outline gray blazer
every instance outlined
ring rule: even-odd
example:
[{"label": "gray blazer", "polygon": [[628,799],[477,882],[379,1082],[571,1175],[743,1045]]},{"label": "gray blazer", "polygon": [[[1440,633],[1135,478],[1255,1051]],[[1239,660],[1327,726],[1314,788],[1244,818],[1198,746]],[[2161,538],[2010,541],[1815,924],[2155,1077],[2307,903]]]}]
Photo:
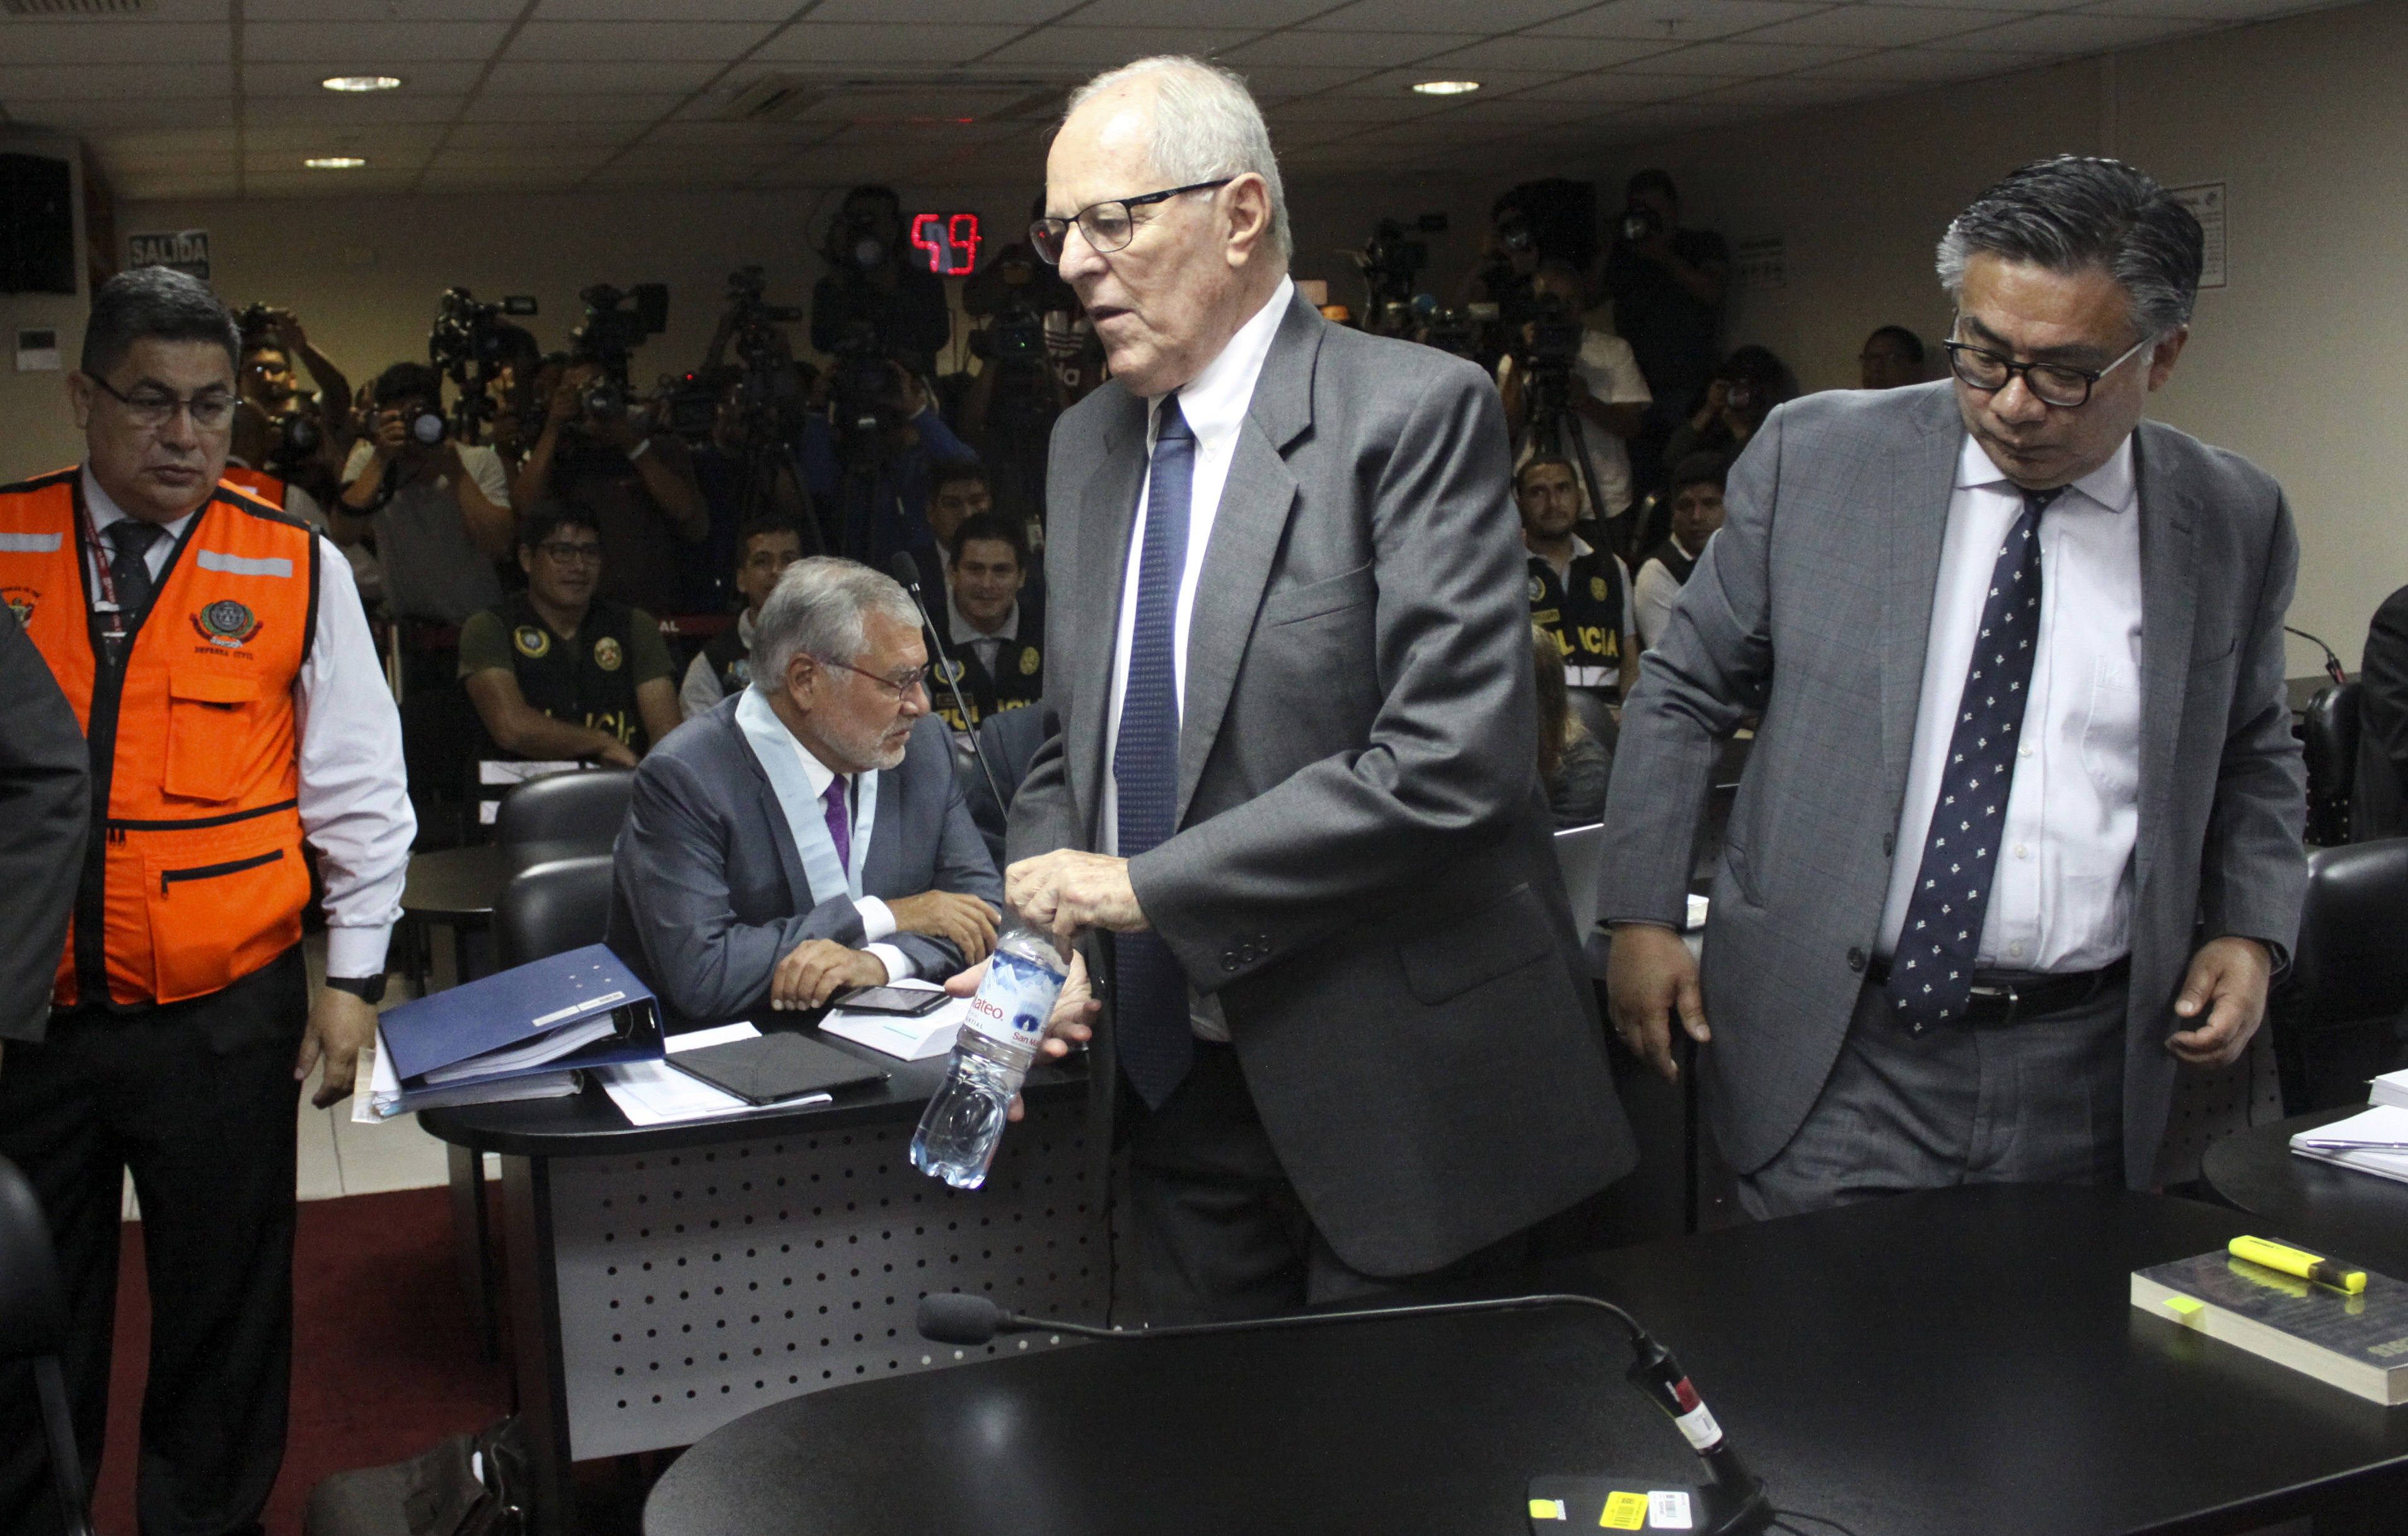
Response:
[{"label": "gray blazer", "polygon": [[[777,961],[801,941],[818,937],[858,947],[867,940],[861,916],[850,898],[815,906],[797,848],[776,795],[735,720],[738,695],[676,730],[648,754],[637,770],[629,813],[616,842],[613,899],[606,940],[683,1020],[716,1022],[751,1016],[763,1009]],[[882,774],[863,878],[864,894],[892,899],[939,889],[972,894],[999,906],[1001,884],[955,782],[949,732],[930,715],[915,725],[901,766]],[[964,957],[950,941],[911,932],[887,938],[933,980],[960,969]]]},{"label": "gray blazer", "polygon": [[[1534,685],[1506,436],[1494,388],[1475,367],[1434,351],[1332,327],[1299,298],[1282,322],[1254,392],[1211,535],[1193,616],[1180,751],[1178,834],[1130,865],[1137,897],[1196,988],[1219,998],[1264,1127],[1307,1212],[1344,1263],[1376,1276],[1434,1270],[1598,1191],[1635,1163],[1550,842],[1550,822],[1536,771]],[[1047,733],[1009,815],[1010,857],[1096,845],[1117,610],[1146,450],[1147,404],[1110,383],[1064,416],[1054,432],[1049,486]],[[1107,1017],[1096,1072],[1107,1112],[1114,1077]]]},{"label": "gray blazer", "polygon": [[[1714,1127],[1727,1157],[1743,1174],[1768,1163],[1801,1124],[1837,1056],[1876,940],[1891,872],[1900,815],[1950,495],[1965,434],[1949,382],[1889,391],[1819,394],[1778,409],[1732,470],[1726,524],[1690,578],[1626,709],[1606,815],[1598,917],[1678,923],[1715,744],[1751,711],[1763,715],[1731,816],[1705,940],[1703,985],[1713,1043],[1702,1055],[1713,1087]],[[2124,1099],[2127,1180],[2148,1181],[2168,1119],[2176,1065],[2161,1043],[2177,1026],[2171,1008],[2197,944],[2224,934],[2258,938],[2288,955],[2304,888],[2304,776],[2285,698],[2281,624],[2294,586],[2298,542],[2280,488],[2250,463],[2156,423],[2136,433],[2143,621],[2138,831]]]},{"label": "gray blazer", "polygon": [[9,893],[9,922],[0,926],[0,1041],[41,1041],[66,929],[87,850],[89,754],[83,732],[42,654],[25,634],[14,612],[0,605],[0,889]]}]

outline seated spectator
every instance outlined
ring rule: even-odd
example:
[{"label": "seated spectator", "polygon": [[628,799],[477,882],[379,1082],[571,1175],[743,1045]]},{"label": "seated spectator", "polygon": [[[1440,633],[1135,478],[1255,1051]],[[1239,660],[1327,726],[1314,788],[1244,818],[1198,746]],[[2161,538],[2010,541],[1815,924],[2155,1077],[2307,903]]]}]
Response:
[{"label": "seated spectator", "polygon": [[[946,650],[955,675],[931,685],[937,713],[956,730],[972,730],[992,714],[1034,704],[1041,696],[1041,632],[1018,600],[1027,577],[1025,539],[1006,520],[992,513],[980,513],[961,522],[955,529],[949,564],[948,631]],[[953,686],[960,689],[961,706],[954,703]]]},{"label": "seated spectator", "polygon": [[939,591],[950,592],[951,554],[957,530],[968,518],[993,514],[994,500],[985,468],[975,459],[955,459],[938,463],[931,471],[925,520],[934,538],[933,546],[914,552],[922,569],[923,599],[933,605]]},{"label": "seated spectator", "polygon": [[1642,646],[1653,648],[1668,624],[1672,607],[1711,537],[1723,525],[1723,496],[1728,465],[1719,454],[1696,453],[1675,464],[1668,489],[1671,524],[1667,537],[1642,558],[1633,586],[1633,606]]},{"label": "seated spectator", "polygon": [[[491,748],[480,759],[558,765],[591,761],[629,767],[681,723],[670,658],[655,620],[643,610],[597,595],[606,564],[600,531],[590,512],[564,502],[540,502],[521,521],[518,558],[529,582],[525,590],[474,616],[461,628],[459,670]],[[530,774],[496,767],[479,774],[488,806],[498,801],[500,789]]]},{"label": "seated spectator", "polygon": [[934,475],[939,466],[975,461],[975,455],[944,422],[921,380],[892,361],[837,364],[831,384],[835,418],[816,411],[806,417],[799,448],[807,488],[836,547],[848,556],[884,571],[896,553],[909,551],[925,567],[941,567],[943,546],[933,531],[930,515]]},{"label": "seated spectator", "polygon": [[1775,408],[1796,395],[1796,380],[1784,364],[1767,348],[1752,345],[1737,349],[1716,368],[1713,380],[1688,420],[1674,431],[1666,448],[1665,464],[1677,464],[1697,452],[1714,452],[1735,460]]},{"label": "seated spectator", "polygon": [[1885,390],[1926,381],[1926,353],[1923,340],[1912,330],[1900,325],[1884,325],[1871,333],[1859,353],[1860,387],[1867,390]]},{"label": "seated spectator", "polygon": [[1528,587],[1533,623],[1555,638],[1564,658],[1569,685],[1594,692],[1609,701],[1618,701],[1636,681],[1639,646],[1628,617],[1632,609],[1627,570],[1612,553],[1594,549],[1573,532],[1582,499],[1573,467],[1559,456],[1528,459],[1515,473],[1514,486],[1528,557]]},{"label": "seated spectator", "polygon": [[713,637],[691,661],[678,695],[682,715],[690,720],[751,683],[750,660],[761,609],[785,569],[804,557],[804,529],[796,521],[774,514],[756,518],[743,525],[738,540],[740,552],[734,584],[747,605],[735,623]]},{"label": "seated spectator", "polygon": [[1552,633],[1534,624],[1532,633],[1538,718],[1538,768],[1557,830],[1597,824],[1601,820],[1612,768],[1612,756],[1570,708],[1563,652]]},{"label": "seated spectator", "polygon": [[599,362],[578,358],[563,371],[549,398],[544,423],[510,487],[513,507],[523,513],[543,501],[556,499],[584,510],[600,532],[607,557],[602,595],[663,613],[680,612],[685,599],[681,546],[707,541],[710,529],[709,508],[695,479],[689,450],[676,436],[661,431],[646,413],[629,407]]},{"label": "seated spectator", "polygon": [[[1641,433],[1652,397],[1629,343],[1611,333],[1582,327],[1578,353],[1569,367],[1568,418],[1552,441],[1528,416],[1526,377],[1539,325],[1535,321],[1523,326],[1520,350],[1499,360],[1497,376],[1511,432],[1521,455],[1563,456],[1577,465],[1584,447],[1602,504],[1587,513],[1603,523],[1621,517],[1632,504],[1633,487],[1627,442]],[[1582,283],[1578,271],[1566,262],[1550,260],[1540,266],[1533,282],[1539,304],[1553,300],[1568,319],[1581,313]]]},{"label": "seated spectator", "polygon": [[943,978],[983,957],[992,947],[1002,887],[962,797],[947,730],[927,713],[926,654],[915,609],[892,579],[851,562],[819,556],[791,567],[765,605],[757,630],[755,682],[679,733],[638,768],[629,817],[620,836],[609,941],[684,1019],[718,1021],[824,1004],[839,990],[914,976]]},{"label": "seated spectator", "polygon": [[386,369],[372,384],[366,432],[353,447],[345,468],[343,492],[329,510],[334,537],[346,547],[372,538],[382,568],[386,612],[395,619],[452,626],[501,601],[502,590],[494,564],[509,553],[514,538],[508,483],[500,459],[490,447],[462,445],[447,435],[439,375],[423,364],[401,363]]},{"label": "seated spectator", "polygon": [[[741,532],[758,520],[774,517],[810,538],[816,531],[809,497],[802,487],[800,464],[790,445],[774,439],[780,409],[773,404],[756,409],[747,400],[745,371],[730,366],[714,377],[716,398],[709,438],[690,451],[694,475],[709,511],[710,532],[703,543],[682,545],[689,612],[720,612],[729,607],[729,573],[739,570]],[[751,599],[749,610],[757,610],[757,599]]]},{"label": "seated spectator", "polygon": [[2351,808],[2352,841],[2408,835],[2408,586],[2387,596],[2374,612],[2361,656],[2360,735]]}]

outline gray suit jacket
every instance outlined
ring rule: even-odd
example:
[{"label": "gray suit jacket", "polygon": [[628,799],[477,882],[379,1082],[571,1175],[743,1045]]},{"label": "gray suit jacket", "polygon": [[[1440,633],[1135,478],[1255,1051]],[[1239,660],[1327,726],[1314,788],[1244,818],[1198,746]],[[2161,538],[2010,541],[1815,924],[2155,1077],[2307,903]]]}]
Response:
[{"label": "gray suit jacket", "polygon": [[[1734,807],[1713,895],[1703,961],[1716,1133],[1732,1166],[1746,1173],[1768,1163],[1801,1124],[1839,1053],[1884,911],[1895,852],[1950,496],[1964,435],[1950,384],[1817,395],[1780,409],[1733,468],[1726,523],[1684,589],[1626,709],[1605,823],[1599,918],[1678,923],[1716,741],[1754,710],[1763,715]],[[2304,777],[2285,699],[2281,624],[2293,589],[2298,542],[2279,487],[2248,462],[2147,422],[2136,433],[2143,621],[2138,831],[2124,1102],[2127,1179],[2146,1184],[2165,1130],[2176,1066],[2161,1043],[2177,1026],[2171,1009],[2195,946],[2223,934],[2256,937],[2288,954],[2304,888]]]},{"label": "gray suit jacket", "polygon": [[[1195,603],[1180,749],[1180,831],[1130,865],[1136,896],[1197,989],[1218,998],[1266,1129],[1307,1211],[1341,1260],[1371,1275],[1416,1274],[1448,1263],[1598,1190],[1634,1164],[1550,841],[1550,822],[1537,775],[1528,622],[1501,409],[1481,372],[1442,353],[1331,326],[1299,298],[1281,323],[1251,403],[1211,536]],[[1064,416],[1054,433],[1049,486],[1047,735],[1010,811],[1010,856],[1096,845],[1117,610],[1146,450],[1147,404],[1110,383]],[[1107,1097],[1115,1079],[1106,1020],[1096,1080]]]},{"label": "gray suit jacket", "polygon": [[7,723],[0,730],[0,889],[9,893],[9,922],[0,926],[0,1041],[42,1041],[64,936],[87,851],[89,754],[82,729],[44,659],[12,612],[0,606],[0,720]]},{"label": "gray suit jacket", "polygon": [[[614,892],[607,940],[681,1019],[716,1022],[751,1016],[765,1007],[777,961],[804,940],[821,938],[857,947],[867,941],[861,915],[850,898],[815,906],[797,848],[776,795],[735,720],[739,695],[680,727],[646,755],[637,771],[629,814],[615,846]],[[881,775],[872,837],[862,871],[864,894],[891,900],[939,889],[972,894],[999,906],[1001,884],[955,782],[948,729],[930,715],[915,725],[902,765]],[[888,938],[934,980],[961,968],[964,958],[953,943],[914,932]]]}]

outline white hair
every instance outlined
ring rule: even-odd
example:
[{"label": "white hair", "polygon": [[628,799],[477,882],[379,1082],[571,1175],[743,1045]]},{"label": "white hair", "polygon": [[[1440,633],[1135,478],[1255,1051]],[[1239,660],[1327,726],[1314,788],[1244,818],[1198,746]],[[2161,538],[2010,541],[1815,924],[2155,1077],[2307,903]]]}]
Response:
[{"label": "white hair", "polygon": [[1168,54],[1145,57],[1096,76],[1070,93],[1065,113],[1066,119],[1096,94],[1140,79],[1150,79],[1155,91],[1148,159],[1169,185],[1183,185],[1252,173],[1264,179],[1270,207],[1269,237],[1283,266],[1293,255],[1293,242],[1281,174],[1264,119],[1242,79],[1231,71],[1190,56]]},{"label": "white hair", "polygon": [[752,642],[754,686],[769,693],[783,687],[790,662],[796,653],[850,664],[867,650],[866,616],[874,611],[916,629],[920,616],[908,593],[894,578],[849,559],[822,556],[804,559],[789,567],[763,604]]}]

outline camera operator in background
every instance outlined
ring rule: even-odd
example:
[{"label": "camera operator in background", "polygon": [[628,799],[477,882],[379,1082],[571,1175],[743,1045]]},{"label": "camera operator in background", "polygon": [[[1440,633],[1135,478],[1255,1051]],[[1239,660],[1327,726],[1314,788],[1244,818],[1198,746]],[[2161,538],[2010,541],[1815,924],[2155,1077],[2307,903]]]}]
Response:
[{"label": "camera operator in background", "polygon": [[982,363],[960,404],[960,433],[988,470],[990,487],[1003,513],[1025,529],[1040,525],[1052,426],[1072,399],[1051,352],[1056,325],[1067,337],[1079,305],[1069,287],[1024,243],[1010,245],[964,285],[964,309],[985,323],[969,337],[970,350]]},{"label": "camera operator in background", "polygon": [[459,444],[452,436],[443,408],[441,378],[427,364],[398,363],[381,372],[371,385],[366,432],[351,452],[341,494],[330,509],[333,536],[347,549],[372,538],[382,568],[385,610],[394,619],[453,627],[502,597],[494,565],[510,552],[513,535],[507,480],[499,458],[490,447]]},{"label": "camera operator in background", "polygon": [[543,425],[510,488],[512,504],[523,517],[540,503],[556,499],[582,511],[599,530],[605,554],[600,591],[604,596],[662,613],[679,612],[686,596],[681,546],[705,543],[710,534],[710,517],[684,443],[657,428],[650,413],[630,400],[624,381],[603,359],[588,353],[572,358],[549,398]]},{"label": "camera operator in background", "polygon": [[1492,205],[1490,227],[1484,232],[1477,266],[1468,275],[1461,296],[1466,303],[1492,303],[1498,307],[1500,323],[1507,338],[1519,334],[1519,326],[1529,319],[1534,292],[1534,280],[1542,259],[1537,233],[1523,204],[1520,187],[1500,194]]},{"label": "camera operator in background", "polygon": [[1666,447],[1666,464],[1673,466],[1698,452],[1712,452],[1735,461],[1774,409],[1797,395],[1796,379],[1785,364],[1767,348],[1753,344],[1737,349],[1714,369],[1706,390],[1687,420],[1675,430]]},{"label": "camera operator in background", "polygon": [[821,353],[838,355],[850,334],[864,323],[887,354],[899,358],[914,374],[930,375],[951,335],[950,309],[943,282],[906,243],[902,207],[898,195],[888,186],[864,185],[851,189],[827,234],[823,252],[833,269],[814,286],[810,315],[812,347]]},{"label": "camera operator in background", "polygon": [[1615,305],[1615,328],[1631,345],[1655,399],[1644,429],[1633,444],[1633,467],[1638,484],[1650,489],[1659,483],[1662,467],[1681,456],[1668,441],[1712,376],[1717,355],[1729,271],[1729,250],[1719,234],[1681,227],[1679,193],[1668,173],[1649,168],[1631,176],[1604,273],[1605,287]]},{"label": "camera operator in background", "polygon": [[1585,515],[1613,525],[1619,542],[1620,519],[1634,500],[1627,442],[1641,432],[1652,397],[1630,345],[1619,337],[1585,327],[1580,316],[1582,280],[1570,262],[1549,259],[1532,276],[1531,314],[1519,334],[1517,350],[1498,362],[1497,376],[1518,460],[1537,456],[1564,457],[1580,470],[1584,499],[1595,492]]},{"label": "camera operator in background", "polygon": [[[340,489],[339,472],[351,440],[352,387],[344,372],[310,343],[297,315],[287,309],[255,302],[238,313],[244,351],[240,379],[242,401],[263,419],[265,433],[253,445],[259,456],[243,455],[250,467],[302,488],[320,505],[332,500]],[[304,391],[297,369],[306,369],[314,390]]]},{"label": "camera operator in background", "polygon": [[[869,337],[857,331],[847,338],[830,371],[830,411],[807,416],[799,449],[807,487],[838,553],[884,571],[896,553],[910,552],[924,570],[942,558],[928,515],[935,467],[953,461],[975,461],[975,454],[944,422],[924,382],[892,356],[882,356]],[[936,591],[924,581],[924,596],[934,598]]]},{"label": "camera operator in background", "polygon": [[[1010,519],[982,511],[959,522],[947,541],[948,596],[941,610],[949,629],[942,653],[953,675],[937,677],[929,693],[937,713],[957,731],[974,731],[981,722],[999,712],[1037,703],[1042,694],[1042,613],[1029,611],[1020,600],[1028,575],[1028,552],[1018,524]],[[953,685],[958,685],[968,716],[954,703]]]},{"label": "camera operator in background", "polygon": [[762,607],[787,567],[805,557],[807,531],[800,523],[773,513],[753,518],[739,528],[734,586],[746,605],[735,623],[713,637],[691,661],[678,691],[681,716],[691,720],[752,682],[751,656]]},{"label": "camera operator in background", "polygon": [[[731,587],[727,572],[742,570],[743,529],[772,520],[808,544],[794,558],[823,552],[797,455],[788,443],[761,435],[770,423],[760,421],[750,398],[745,370],[732,366],[720,368],[707,379],[714,396],[710,436],[691,450],[692,470],[709,510],[710,535],[700,545],[686,545],[681,552],[690,568],[700,559],[716,558],[719,565],[698,581],[689,574],[689,610],[695,611],[724,611],[731,596],[744,592],[740,574]],[[757,610],[758,600],[745,594],[751,609]]]}]

